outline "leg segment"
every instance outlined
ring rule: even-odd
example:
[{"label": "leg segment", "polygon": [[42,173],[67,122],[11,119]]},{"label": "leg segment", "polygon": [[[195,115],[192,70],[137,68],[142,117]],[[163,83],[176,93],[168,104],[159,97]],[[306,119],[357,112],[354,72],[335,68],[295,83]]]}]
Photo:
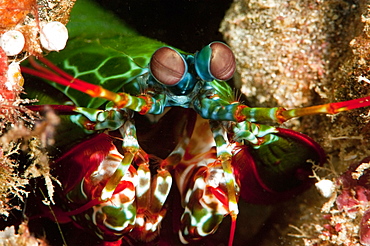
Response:
[{"label": "leg segment", "polygon": [[130,237],[143,242],[149,242],[153,240],[158,236],[160,224],[166,213],[166,211],[163,207],[169,193],[172,183],[172,178],[169,172],[166,170],[160,169],[153,177],[149,168],[149,160],[147,154],[141,149],[137,154],[134,161],[137,166],[137,181],[135,185],[136,201],[136,219],[132,230],[130,233]]},{"label": "leg segment", "polygon": [[[183,154],[182,159],[176,163],[172,163],[174,170],[174,176],[181,195],[182,205],[184,212],[181,219],[179,235],[182,242],[187,243],[192,240],[198,240],[215,232],[225,216],[229,214],[233,216],[233,224],[231,229],[229,245],[232,245],[234,235],[236,214],[238,213],[236,190],[235,186],[236,182],[234,178],[230,178],[231,158],[226,158],[229,154],[228,149],[224,152],[220,151],[221,154],[217,155],[214,147],[215,141],[208,121],[198,116],[194,131],[190,138],[186,136],[181,142],[186,143],[181,147],[178,147],[184,151],[176,151]],[[223,142],[216,137],[216,142]],[[221,144],[220,150],[226,146]],[[215,126],[214,130],[217,131]]]},{"label": "leg segment", "polygon": [[66,215],[70,217],[82,226],[90,228],[100,238],[107,240],[118,240],[125,233],[131,230],[134,225],[136,216],[135,193],[135,185],[137,177],[135,168],[131,166],[127,169],[117,188],[112,195],[111,199],[103,202],[100,198],[105,185],[120,164],[123,157],[117,150],[113,144],[110,136],[105,134],[98,134],[92,138],[77,145],[53,163],[53,170],[54,174],[62,184],[61,198],[64,202],[64,208],[68,211]]},{"label": "leg segment", "polygon": [[123,155],[124,157],[120,163],[120,164],[116,169],[114,173],[110,178],[102,191],[101,198],[102,200],[106,200],[110,198],[124,175],[132,163],[134,158],[137,154],[139,150],[139,144],[137,140],[136,133],[136,129],[134,125],[131,121],[128,121],[119,129],[123,138],[122,148],[124,152]]},{"label": "leg segment", "polygon": [[240,189],[236,181],[235,177],[231,163],[232,157],[232,152],[235,146],[228,141],[227,130],[221,123],[215,121],[211,121],[211,127],[216,144],[217,156],[218,160],[222,162],[221,163],[222,169],[224,173],[225,182],[227,193],[228,207],[228,211],[230,215],[232,220],[231,224],[231,228],[229,241],[229,245],[232,245],[235,232],[237,216],[239,212],[238,205],[238,198],[236,194],[238,194]]},{"label": "leg segment", "polygon": [[238,102],[234,98],[232,89],[223,81],[214,81],[205,83],[204,90],[194,99],[193,107],[203,118],[221,121],[234,121],[239,122],[243,121],[258,122],[273,122],[282,123],[293,118],[307,115],[322,114],[334,114],[345,111],[358,108],[370,106],[370,96],[366,97],[342,102],[332,103],[295,109],[287,110],[281,107],[267,108],[251,108]]}]

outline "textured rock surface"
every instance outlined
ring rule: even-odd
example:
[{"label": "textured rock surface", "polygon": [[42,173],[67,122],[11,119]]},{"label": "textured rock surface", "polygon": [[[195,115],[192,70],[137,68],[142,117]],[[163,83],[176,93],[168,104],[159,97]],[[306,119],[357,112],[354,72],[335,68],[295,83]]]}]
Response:
[{"label": "textured rock surface", "polygon": [[[237,55],[239,77],[237,81],[251,106],[270,106],[298,107],[353,99],[369,94],[369,83],[360,78],[369,77],[369,16],[368,1],[278,1],[247,0],[243,1],[234,1],[221,26],[225,39]],[[324,116],[302,117],[301,121],[296,121],[295,129],[307,134],[312,137],[324,147],[328,155],[328,165],[321,172],[321,176],[335,181],[341,173],[347,169],[350,163],[357,162],[370,154],[369,145],[368,109],[359,109],[332,117]],[[321,198],[314,189],[302,197],[278,206],[272,219],[276,222],[264,231],[265,240],[254,245],[328,245],[345,243],[345,231],[334,227],[334,233],[328,234],[325,225],[328,221],[322,218],[335,212],[336,208],[330,198],[324,207],[325,213],[320,210],[326,200]],[[352,219],[342,223],[353,235],[351,239],[356,237],[358,227]],[[289,228],[289,223],[298,228]],[[339,195],[342,187],[337,186]],[[349,218],[345,214],[340,218]],[[292,238],[288,233],[295,234]]]}]

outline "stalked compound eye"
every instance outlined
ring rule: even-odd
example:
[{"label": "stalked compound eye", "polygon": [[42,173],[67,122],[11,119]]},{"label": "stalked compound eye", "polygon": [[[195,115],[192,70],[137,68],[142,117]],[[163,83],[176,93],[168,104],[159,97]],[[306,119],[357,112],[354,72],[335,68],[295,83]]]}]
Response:
[{"label": "stalked compound eye", "polygon": [[233,75],[235,71],[236,67],[235,57],[232,51],[226,44],[219,42],[212,42],[211,44],[203,48],[200,52],[196,54],[195,61],[195,67],[198,74],[200,78],[207,81],[215,80],[226,80],[230,79]]},{"label": "stalked compound eye", "polygon": [[170,86],[175,85],[181,81],[185,75],[187,71],[187,65],[185,62],[183,57],[175,50],[169,47],[162,47],[157,50],[152,56],[149,67],[152,75],[159,82],[165,85]]},{"label": "stalked compound eye", "polygon": [[229,47],[222,43],[218,42],[215,42],[211,44],[212,53],[212,57],[210,63],[210,70],[212,74],[216,79],[221,80],[226,80],[230,79],[233,75],[235,71],[236,67],[235,59],[234,55],[232,51]]}]

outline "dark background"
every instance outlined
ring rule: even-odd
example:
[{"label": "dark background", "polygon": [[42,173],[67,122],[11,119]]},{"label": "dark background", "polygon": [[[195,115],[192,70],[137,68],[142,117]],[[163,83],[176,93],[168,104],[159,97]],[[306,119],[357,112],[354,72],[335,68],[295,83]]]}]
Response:
[{"label": "dark background", "polygon": [[118,0],[97,0],[98,3],[105,8],[110,10],[143,35],[148,37],[153,38],[185,51],[193,53],[213,41],[217,40],[222,41],[222,36],[218,30],[221,22],[232,1],[230,0],[165,0],[155,1],[146,0],[142,1],[138,0],[130,0],[126,1]]}]

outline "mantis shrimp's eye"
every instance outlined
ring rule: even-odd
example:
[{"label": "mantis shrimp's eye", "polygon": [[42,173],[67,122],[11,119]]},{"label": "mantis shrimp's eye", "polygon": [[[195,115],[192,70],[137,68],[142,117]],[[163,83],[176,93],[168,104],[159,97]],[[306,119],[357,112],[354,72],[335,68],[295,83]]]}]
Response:
[{"label": "mantis shrimp's eye", "polygon": [[216,79],[221,80],[226,80],[230,79],[233,75],[235,71],[236,66],[235,62],[235,58],[233,53],[229,47],[222,43],[218,42],[215,42],[210,45],[212,50],[212,57],[210,63],[210,70],[212,74]]},{"label": "mantis shrimp's eye", "polygon": [[186,73],[187,69],[187,66],[182,56],[175,50],[169,47],[160,48],[153,54],[149,65],[151,73],[156,80],[161,83],[165,85],[170,86],[175,85],[181,81]]},{"label": "mantis shrimp's eye", "polygon": [[235,57],[232,51],[226,44],[219,42],[212,42],[211,44],[205,47],[196,55],[195,62],[195,67],[198,74],[202,79],[208,81],[216,79],[217,80],[226,80],[230,79],[233,75],[236,68]]}]

